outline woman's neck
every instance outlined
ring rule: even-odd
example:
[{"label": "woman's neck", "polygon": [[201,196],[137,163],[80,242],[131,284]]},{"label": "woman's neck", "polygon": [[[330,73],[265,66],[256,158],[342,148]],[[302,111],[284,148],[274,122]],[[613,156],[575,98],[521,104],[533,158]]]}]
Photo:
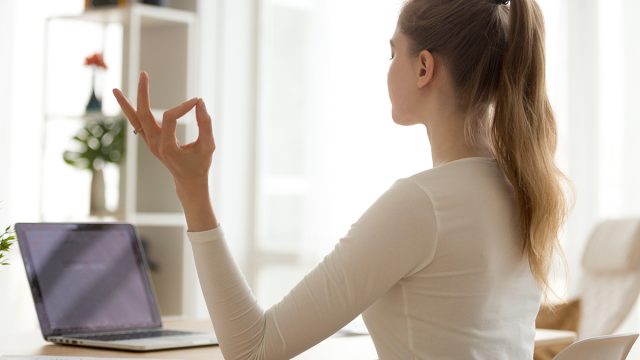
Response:
[{"label": "woman's neck", "polygon": [[439,166],[449,162],[464,158],[475,157],[485,157],[490,158],[494,157],[490,144],[486,136],[475,134],[475,144],[468,144],[465,139],[464,124],[464,120],[458,116],[454,118],[449,117],[444,121],[434,121],[426,124],[427,131],[431,147],[431,151],[433,167]]}]

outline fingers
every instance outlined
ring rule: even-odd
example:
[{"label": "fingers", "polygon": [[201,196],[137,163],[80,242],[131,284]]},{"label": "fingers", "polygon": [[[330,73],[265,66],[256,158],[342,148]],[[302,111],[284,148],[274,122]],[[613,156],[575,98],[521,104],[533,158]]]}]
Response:
[{"label": "fingers", "polygon": [[[125,116],[135,131],[142,128],[142,127],[140,122],[136,114],[136,111],[122,92],[118,89],[113,89],[113,93],[117,101]],[[143,131],[140,135],[144,138],[145,135]]]},{"label": "fingers", "polygon": [[167,110],[164,114],[163,120],[169,118],[176,120],[181,117],[190,111],[198,102],[200,98],[192,98],[171,109]]},{"label": "fingers", "polygon": [[209,147],[215,148],[215,141],[213,135],[212,122],[211,118],[206,109],[205,102],[201,99],[197,102],[196,111],[196,118],[199,130],[198,136],[197,143],[201,143]]},{"label": "fingers", "polygon": [[143,71],[140,75],[138,86],[137,111],[138,118],[141,126],[149,137],[154,137],[151,135],[156,133],[159,127],[155,120],[151,111],[149,96],[149,78],[147,73]]},{"label": "fingers", "polygon": [[170,150],[177,149],[178,145],[176,139],[177,119],[183,116],[196,106],[196,117],[199,129],[198,138],[193,146],[203,144],[207,150],[213,150],[215,146],[212,128],[212,121],[207,111],[203,100],[196,98],[190,99],[175,107],[166,111],[163,116],[162,124],[162,128],[157,124],[151,111],[149,96],[149,78],[147,72],[141,72],[138,85],[137,102],[137,108],[136,110],[118,88],[113,90],[114,95],[123,111],[134,129],[143,129],[143,138],[153,153],[158,155],[165,150]]},{"label": "fingers", "polygon": [[198,98],[195,98],[188,100],[177,106],[166,111],[163,116],[161,136],[161,145],[166,149],[172,149],[177,148],[176,135],[177,119],[183,116],[191,110],[198,102]]},{"label": "fingers", "polygon": [[150,107],[149,94],[149,81],[148,74],[144,71],[140,73],[138,87],[137,99],[137,103],[138,111],[146,110],[151,111]]},{"label": "fingers", "polygon": [[138,129],[140,127],[140,123],[136,116],[136,112],[135,110],[128,100],[124,95],[119,89],[113,89],[113,93],[120,107],[127,118],[131,125],[134,129]]}]

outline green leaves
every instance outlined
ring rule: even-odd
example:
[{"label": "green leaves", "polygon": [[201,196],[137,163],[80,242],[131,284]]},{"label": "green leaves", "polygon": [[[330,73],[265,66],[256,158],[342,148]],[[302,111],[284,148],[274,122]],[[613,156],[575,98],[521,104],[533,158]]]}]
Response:
[{"label": "green leaves", "polygon": [[72,139],[76,145],[76,149],[72,150],[68,150],[63,153],[63,158],[66,163],[77,168],[92,170],[101,168],[104,163],[118,163],[123,159],[125,150],[125,120],[122,116],[114,118],[104,117],[100,117],[96,119],[89,120],[86,124]]},{"label": "green leaves", "polygon": [[5,266],[10,264],[2,259],[6,259],[6,253],[8,252],[15,241],[15,233],[11,226],[7,226],[0,237],[0,266]]}]

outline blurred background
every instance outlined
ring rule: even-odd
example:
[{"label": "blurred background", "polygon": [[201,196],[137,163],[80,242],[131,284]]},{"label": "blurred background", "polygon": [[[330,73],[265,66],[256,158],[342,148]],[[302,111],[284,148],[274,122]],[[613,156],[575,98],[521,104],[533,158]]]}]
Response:
[{"label": "blurred background", "polygon": [[[179,317],[207,317],[185,234],[186,227],[169,177],[127,127],[122,130],[118,110],[110,91],[115,86],[132,95],[139,70],[150,72],[152,105],[158,113],[191,96],[203,96],[213,117],[217,146],[211,181],[214,203],[232,249],[260,303],[266,307],[277,301],[330,250],[362,212],[396,180],[432,167],[427,135],[423,127],[398,127],[392,122],[386,84],[390,47],[401,0],[162,0],[160,5],[134,4],[85,10],[85,0],[0,0],[0,226],[28,221],[127,221],[135,224],[145,242],[163,315]],[[571,297],[581,276],[581,255],[593,227],[602,219],[640,217],[640,68],[640,22],[640,2],[633,0],[538,0],[546,17],[548,90],[557,116],[560,133],[557,161],[576,186],[576,203],[561,238],[570,273],[556,272],[554,282],[559,297]],[[33,330],[39,328],[19,252],[14,246],[8,266],[0,267],[0,309],[12,309],[0,323],[0,334]],[[186,116],[179,128],[180,141],[193,140],[197,131],[192,116]],[[106,68],[84,60],[97,52],[103,56]],[[633,314],[628,326],[640,330],[640,318]]]}]

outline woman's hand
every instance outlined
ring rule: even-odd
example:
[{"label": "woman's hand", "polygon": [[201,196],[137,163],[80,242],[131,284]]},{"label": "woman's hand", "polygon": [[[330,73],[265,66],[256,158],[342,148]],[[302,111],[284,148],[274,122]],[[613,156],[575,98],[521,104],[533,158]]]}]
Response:
[{"label": "woman's hand", "polygon": [[[113,92],[123,112],[137,133],[145,142],[150,151],[166,166],[173,176],[177,185],[181,184],[200,183],[207,179],[212,160],[212,156],[215,149],[215,143],[212,130],[212,122],[202,99],[194,98],[166,111],[163,115],[162,126],[159,126],[151,111],[149,96],[149,79],[146,72],[141,72],[138,87],[137,109],[135,109],[121,91],[115,88]],[[191,143],[183,145],[178,143],[176,135],[177,120],[196,107],[196,116],[199,132],[197,140]]]},{"label": "woman's hand", "polygon": [[[142,137],[150,151],[166,166],[173,176],[176,186],[176,190],[184,209],[189,231],[202,231],[214,228],[218,225],[209,196],[208,181],[208,175],[215,146],[212,128],[212,120],[207,112],[202,99],[194,98],[166,111],[163,115],[162,126],[158,125],[151,111],[149,96],[148,76],[146,72],[141,72],[138,87],[137,109],[135,109],[120,90],[114,88],[113,92],[122,110],[134,129],[135,133]],[[196,107],[196,118],[199,130],[197,141],[183,145],[178,143],[176,135],[177,120]]]}]

